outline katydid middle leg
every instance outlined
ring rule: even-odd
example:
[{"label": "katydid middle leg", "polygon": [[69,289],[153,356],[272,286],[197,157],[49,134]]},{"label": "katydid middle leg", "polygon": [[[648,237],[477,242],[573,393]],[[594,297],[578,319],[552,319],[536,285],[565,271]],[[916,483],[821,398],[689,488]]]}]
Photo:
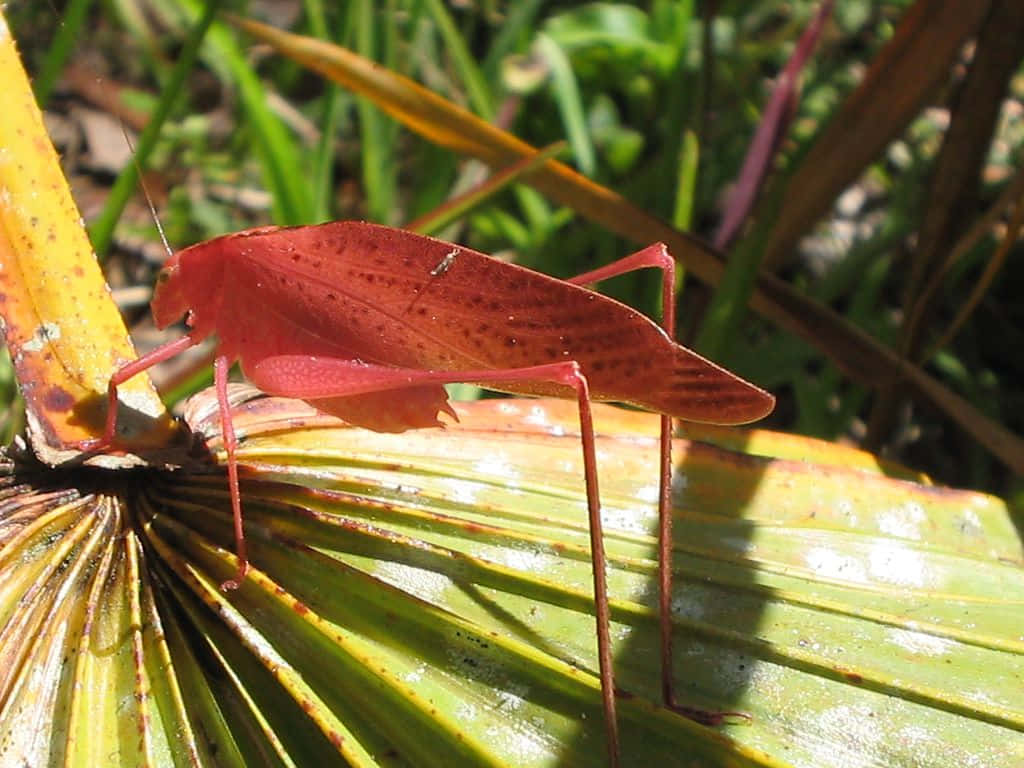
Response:
[{"label": "katydid middle leg", "polygon": [[249,568],[242,513],[236,454],[237,440],[231,416],[227,390],[228,376],[231,363],[225,355],[216,357],[214,365],[215,383],[221,427],[222,438],[226,452],[230,500],[232,507],[238,569],[235,578],[221,583],[221,589],[225,591],[237,589],[244,580]]}]

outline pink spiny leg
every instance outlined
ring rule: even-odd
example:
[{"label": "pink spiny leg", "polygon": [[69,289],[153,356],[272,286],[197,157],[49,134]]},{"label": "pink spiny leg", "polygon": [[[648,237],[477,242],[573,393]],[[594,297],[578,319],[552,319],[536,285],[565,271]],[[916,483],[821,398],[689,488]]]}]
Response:
[{"label": "pink spiny leg", "polygon": [[[672,423],[670,415],[660,414],[659,486],[658,507],[659,526],[658,535],[659,610],[662,687],[662,694],[665,705],[698,722],[714,721],[713,714],[679,707],[675,698],[673,675],[672,629],[671,603],[672,571],[671,447]],[[605,266],[570,279],[566,282],[583,285],[592,283],[642,268],[660,268],[663,274],[662,299],[662,327],[670,339],[675,340],[675,263],[664,244],[657,243]]]},{"label": "pink spiny leg", "polygon": [[225,591],[237,589],[243,581],[249,569],[246,544],[244,534],[236,455],[237,442],[230,413],[227,390],[228,372],[231,364],[226,356],[218,356],[214,362],[215,383],[223,441],[227,457],[229,491],[233,515],[238,570],[235,578],[221,583],[221,589]]},{"label": "pink spiny leg", "polygon": [[[607,590],[606,563],[601,522],[595,441],[588,383],[577,362],[569,361],[514,369],[467,371],[428,371],[380,366],[342,359],[301,356],[280,356],[263,359],[247,372],[253,383],[269,394],[300,398],[316,404],[317,400],[431,385],[469,381],[483,385],[522,382],[553,382],[575,390],[578,403],[587,498],[594,585],[599,668],[609,758],[612,766],[619,766],[619,746],[610,633],[610,614]],[[229,448],[229,470],[232,464]]]},{"label": "pink spiny leg", "polygon": [[78,445],[82,451],[99,451],[116,446],[116,426],[119,406],[118,391],[119,386],[136,375],[183,352],[197,343],[187,335],[181,338],[163,345],[116,370],[109,379],[107,397],[108,401],[104,432],[100,438],[84,441]]},{"label": "pink spiny leg", "polygon": [[[230,364],[226,357],[218,356],[215,362],[215,380],[223,439],[228,459],[228,476],[236,542],[236,551],[239,563],[236,578],[222,583],[222,589],[228,590],[237,588],[248,572],[248,559],[243,527],[235,450],[237,443],[230,416],[227,398],[227,375]],[[100,438],[81,442],[79,446],[82,451],[99,451],[116,446],[116,427],[119,404],[118,387],[136,375],[183,352],[197,343],[189,334],[161,346],[116,370],[108,383],[108,403],[104,433]]]}]

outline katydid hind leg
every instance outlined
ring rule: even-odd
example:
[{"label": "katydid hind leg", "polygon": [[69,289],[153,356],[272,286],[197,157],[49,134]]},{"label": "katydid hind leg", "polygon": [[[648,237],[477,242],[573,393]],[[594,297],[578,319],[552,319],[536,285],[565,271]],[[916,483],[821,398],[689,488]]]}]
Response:
[{"label": "katydid hind leg", "polygon": [[[672,574],[671,442],[672,434],[672,423],[670,415],[660,414],[658,521],[658,595],[660,636],[662,697],[665,705],[695,720],[704,721],[703,714],[696,710],[691,711],[678,706],[675,698],[673,674],[672,621],[671,608]],[[675,341],[675,263],[664,244],[657,243],[605,266],[572,278],[568,282],[581,285],[595,282],[644,268],[662,269],[662,328],[671,340]]]},{"label": "katydid hind leg", "polygon": [[390,390],[400,393],[415,391],[432,385],[470,381],[486,386],[522,382],[552,382],[573,389],[578,402],[593,571],[599,670],[610,765],[619,766],[619,741],[610,632],[610,616],[597,470],[595,439],[588,381],[577,362],[566,361],[522,368],[468,371],[431,371],[380,366],[344,359],[286,355],[266,358],[258,362],[248,373],[252,381],[264,391],[273,394],[304,399],[316,405],[318,401]]},{"label": "katydid hind leg", "polygon": [[236,589],[241,585],[249,568],[243,524],[236,455],[237,441],[230,412],[227,390],[228,374],[230,362],[226,356],[218,356],[214,362],[215,384],[223,440],[227,457],[227,463],[230,499],[232,508],[238,568],[235,578],[221,583],[221,589],[225,591]]},{"label": "katydid hind leg", "polygon": [[609,757],[611,765],[617,767],[619,763],[619,738],[615,699],[613,661],[610,638],[610,614],[600,501],[597,473],[596,446],[587,380],[577,367],[575,374],[581,433],[581,440],[584,462],[594,585],[599,664]]}]

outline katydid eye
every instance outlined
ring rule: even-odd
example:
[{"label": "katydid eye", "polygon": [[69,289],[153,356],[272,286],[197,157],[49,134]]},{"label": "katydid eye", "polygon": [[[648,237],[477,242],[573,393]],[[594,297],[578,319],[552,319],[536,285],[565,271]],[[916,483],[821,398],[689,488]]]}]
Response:
[{"label": "katydid eye", "polygon": [[169,281],[171,277],[171,271],[169,267],[164,267],[158,272],[156,279],[157,284],[163,284]]}]

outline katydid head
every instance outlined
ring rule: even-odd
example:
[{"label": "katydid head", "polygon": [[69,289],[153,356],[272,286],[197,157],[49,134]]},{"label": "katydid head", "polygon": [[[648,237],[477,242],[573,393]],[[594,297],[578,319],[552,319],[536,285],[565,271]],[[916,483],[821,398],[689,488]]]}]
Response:
[{"label": "katydid head", "polygon": [[191,309],[189,302],[184,293],[178,254],[173,254],[167,261],[158,273],[151,303],[151,308],[154,319],[158,327],[162,329],[177,321]]},{"label": "katydid head", "polygon": [[193,329],[191,336],[198,340],[216,331],[216,325],[224,287],[224,266],[225,244],[232,236],[228,235],[191,246],[171,255],[158,274],[151,306],[152,313],[157,326],[162,329],[178,321],[184,316],[188,326]]}]

